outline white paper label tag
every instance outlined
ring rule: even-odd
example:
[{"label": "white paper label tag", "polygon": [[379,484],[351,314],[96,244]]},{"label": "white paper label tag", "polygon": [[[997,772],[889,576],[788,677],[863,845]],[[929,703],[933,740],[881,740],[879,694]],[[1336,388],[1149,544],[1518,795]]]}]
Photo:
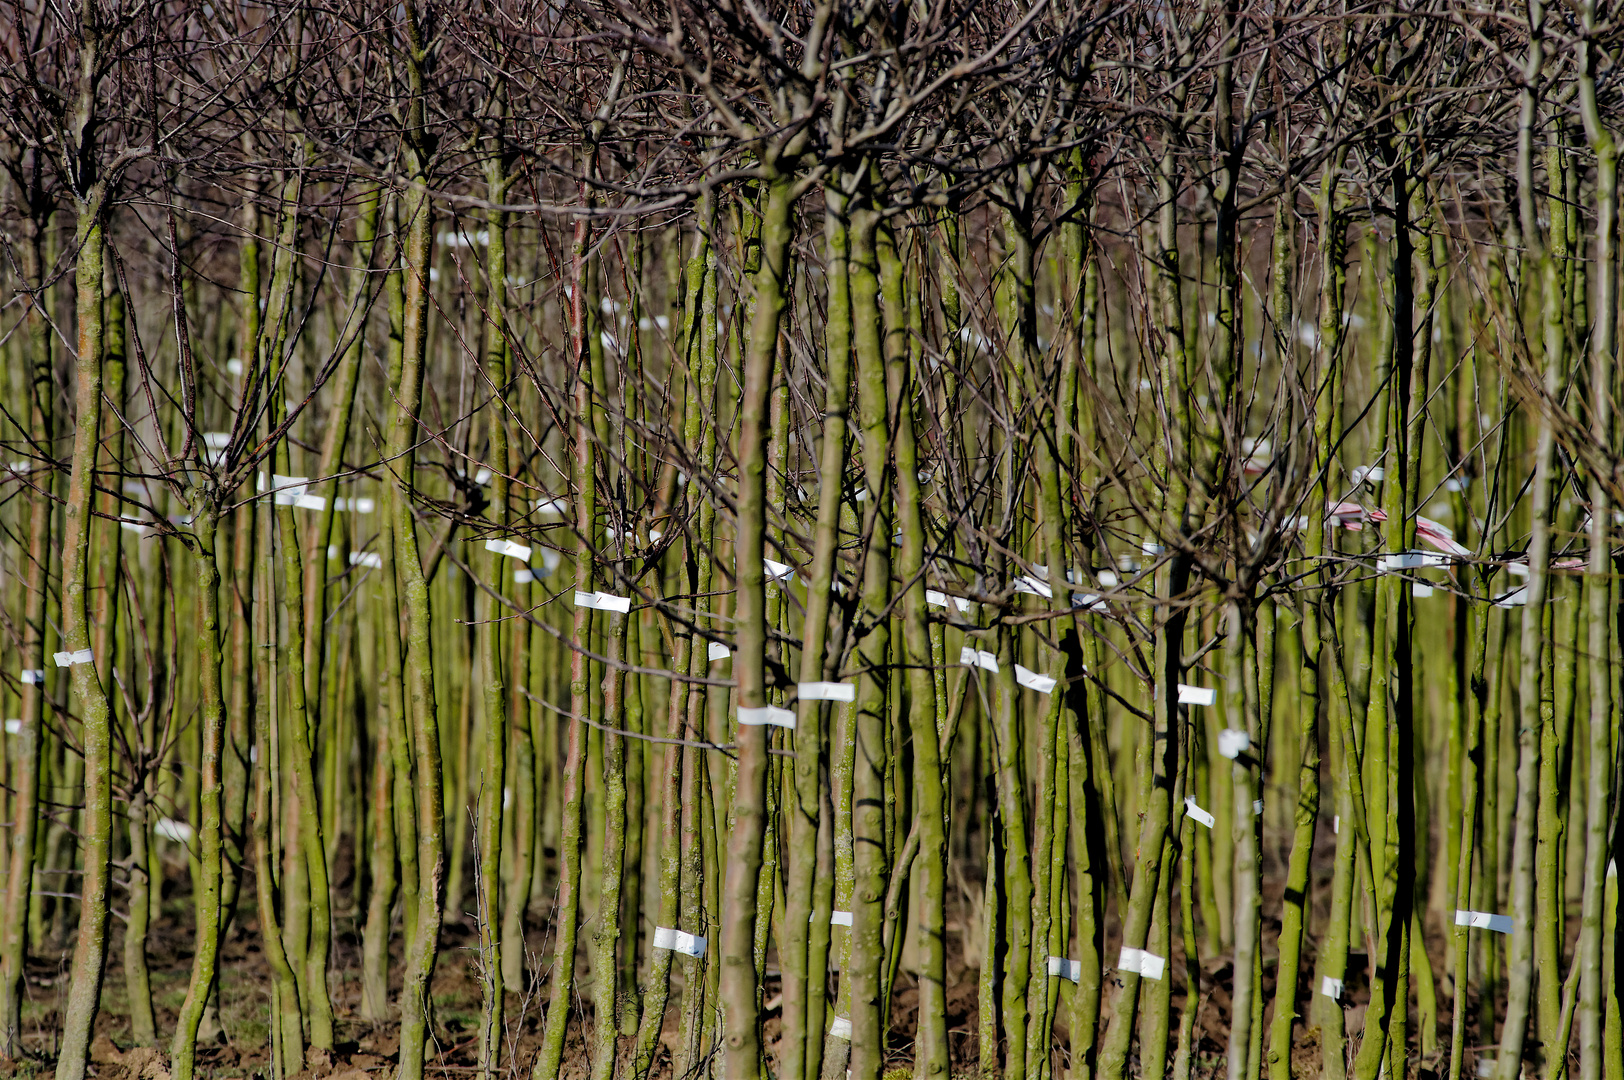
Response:
[{"label": "white paper label tag", "polygon": [[529,562],[531,555],[531,547],[503,539],[491,539],[486,542],[485,549],[498,554],[512,557],[524,562]]},{"label": "white paper label tag", "polygon": [[852,1033],[850,1018],[835,1016],[831,1021],[829,1032],[830,1036],[850,1042]]},{"label": "white paper label tag", "polygon": [[553,499],[537,499],[536,508],[539,513],[550,516],[562,516],[568,511],[569,505],[565,499],[557,498]]},{"label": "white paper label tag", "polygon": [[652,943],[653,948],[671,951],[698,958],[705,955],[707,940],[704,936],[698,936],[677,929],[656,926]]},{"label": "white paper label tag", "polygon": [[1104,612],[1109,612],[1109,605],[1096,594],[1090,593],[1073,593],[1071,602],[1073,608],[1083,608],[1091,611]]},{"label": "white paper label tag", "polygon": [[707,643],[707,658],[709,662],[712,662],[729,657],[731,654],[730,648],[725,644],[713,641]]},{"label": "white paper label tag", "polygon": [[516,584],[528,584],[533,582],[535,576],[532,570],[525,568],[515,569],[513,576],[513,582]]},{"label": "white paper label tag", "polygon": [[946,608],[950,601],[961,613],[969,611],[972,602],[968,599],[950,595],[940,591],[927,589],[926,594],[927,605]]},{"label": "white paper label tag", "polygon": [[[297,508],[318,511],[325,510],[326,501],[324,496],[313,495],[301,492],[292,498],[292,505]],[[279,503],[282,497],[278,496]]]},{"label": "white paper label tag", "polygon": [[754,726],[772,725],[792,729],[796,727],[796,716],[791,710],[770,706],[756,708],[742,707],[738,709],[738,720],[741,725]]},{"label": "white paper label tag", "polygon": [[155,824],[154,831],[157,836],[180,843],[189,843],[193,836],[193,829],[188,823],[169,818],[162,818]]},{"label": "white paper label tag", "polygon": [[978,667],[993,673],[998,673],[999,667],[995,654],[985,651],[976,650],[969,646],[964,646],[961,650],[959,661],[961,665],[971,667]]},{"label": "white paper label tag", "polygon": [[575,591],[574,596],[575,606],[628,614],[632,603],[629,597],[622,597],[607,593]]},{"label": "white paper label tag", "polygon": [[1178,704],[1185,704],[1203,706],[1210,706],[1214,704],[1216,699],[1216,689],[1199,687],[1185,684],[1177,684]]},{"label": "white paper label tag", "polygon": [[93,662],[92,649],[88,648],[71,652],[55,652],[54,659],[56,666],[60,668],[65,668],[81,664],[89,664]]},{"label": "white paper label tag", "polygon": [[855,701],[855,685],[838,682],[804,682],[797,684],[798,697],[802,700],[823,700],[847,702]]},{"label": "white paper label tag", "polygon": [[22,684],[33,685],[43,685],[46,672],[42,669],[23,669],[20,676]]},{"label": "white paper label tag", "polygon": [[1418,598],[1425,598],[1433,596],[1434,590],[1433,586],[1417,582],[1412,584],[1412,596]]},{"label": "white paper label tag", "polygon": [[1344,981],[1323,975],[1320,988],[1320,994],[1334,1000],[1340,1000],[1344,989]]},{"label": "white paper label tag", "polygon": [[383,564],[380,552],[366,552],[352,551],[349,555],[350,565],[381,569]]},{"label": "white paper label tag", "polygon": [[374,498],[364,497],[335,497],[334,502],[334,511],[348,511],[363,514],[370,514],[375,512],[376,504]]},{"label": "white paper label tag", "polygon": [[1515,922],[1511,916],[1477,911],[1456,910],[1455,915],[1455,925],[1483,929],[1505,934],[1514,933]]},{"label": "white paper label tag", "polygon": [[1081,962],[1055,956],[1049,956],[1047,962],[1047,968],[1049,976],[1055,976],[1066,979],[1075,983],[1080,983],[1081,969]]},{"label": "white paper label tag", "polygon": [[[273,493],[273,504],[277,506],[299,506],[299,499],[305,495],[305,490],[309,482],[309,478],[300,476],[286,476],[273,473],[271,477],[271,489]],[[267,490],[265,473],[261,472],[258,476],[258,489],[261,493]]]},{"label": "white paper label tag", "polygon": [[1223,729],[1218,734],[1218,751],[1221,756],[1233,760],[1250,747],[1250,741],[1249,734],[1245,731],[1234,729]]},{"label": "white paper label tag", "polygon": [[1016,592],[1035,595],[1046,598],[1051,598],[1053,594],[1050,585],[1034,576],[1022,576],[1015,579],[1014,586]]},{"label": "white paper label tag", "polygon": [[1338,815],[1333,817],[1333,834],[1339,835],[1340,827],[1340,817]]},{"label": "white paper label tag", "polygon": [[1017,664],[1015,670],[1017,683],[1041,693],[1051,693],[1057,683],[1055,678],[1043,675]]},{"label": "white paper label tag", "polygon": [[836,910],[831,912],[830,921],[831,925],[845,926],[849,927],[853,925],[853,919],[851,911],[844,911]]},{"label": "white paper label tag", "polygon": [[22,731],[22,721],[19,719],[6,719],[4,723],[5,733],[12,735],[20,734]]},{"label": "white paper label tag", "polygon": [[1443,565],[1448,561],[1441,556],[1436,556],[1423,551],[1408,551],[1385,556],[1381,559],[1381,569],[1388,571],[1416,570],[1431,566]]},{"label": "white paper label tag", "polygon": [[768,559],[763,559],[764,567],[768,580],[782,580],[793,582],[795,575],[795,569],[792,565],[778,562]]},{"label": "white paper label tag", "polygon": [[1185,798],[1186,815],[1201,824],[1210,829],[1214,828],[1216,820],[1214,815],[1199,806],[1193,796]]},{"label": "white paper label tag", "polygon": [[1258,799],[1253,801],[1253,812],[1254,816],[1260,816],[1263,811],[1263,799]]},{"label": "white paper label tag", "polygon": [[1135,972],[1146,978],[1159,981],[1164,977],[1166,959],[1142,949],[1135,949],[1124,946],[1121,951],[1118,968],[1122,972]]}]

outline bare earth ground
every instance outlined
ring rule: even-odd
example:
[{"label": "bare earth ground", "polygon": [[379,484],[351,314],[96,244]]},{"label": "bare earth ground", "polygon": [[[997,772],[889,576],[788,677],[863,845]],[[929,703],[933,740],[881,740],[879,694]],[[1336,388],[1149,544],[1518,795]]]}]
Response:
[{"label": "bare earth ground", "polygon": [[[220,1080],[268,1073],[269,982],[249,879],[221,956],[220,1013],[225,1035],[219,1043],[199,1049],[199,1074]],[[312,1052],[300,1080],[388,1080],[398,1059],[398,1031],[394,1022],[376,1025],[360,1020],[360,943],[356,917],[337,911],[331,980],[338,1044],[332,1053]],[[431,1073],[452,1080],[474,1074],[479,991],[474,971],[477,937],[470,921],[448,922],[432,989],[439,1054],[432,1059]],[[161,1040],[167,1045],[185,994],[192,953],[189,881],[183,867],[173,866],[166,887],[163,918],[153,925],[149,945],[151,983]],[[93,1062],[96,1075],[123,1080],[167,1080],[162,1060],[132,1048],[121,959],[122,923],[115,919]],[[57,1046],[60,1008],[66,998],[71,942],[59,955],[31,957],[25,1003],[25,1060],[0,1063],[0,1076],[26,1076],[48,1070]],[[1198,1080],[1220,1075],[1226,1064],[1231,981],[1230,956],[1203,957],[1200,1041],[1192,1064]],[[954,1077],[974,1077],[978,1061],[976,1004],[978,971],[963,966],[960,933],[949,932],[948,1022]],[[503,1063],[512,1078],[525,1078],[539,1042],[545,986],[526,995],[510,993],[506,1000],[507,1037]],[[898,976],[887,1080],[904,1080],[912,1075],[910,1042],[917,1012],[917,989],[906,970]],[[565,1054],[565,1078],[579,1080],[588,1068],[582,1025],[591,1025],[590,976],[584,961],[577,970],[575,1010]],[[1318,1032],[1299,1023],[1292,1064],[1295,1077],[1315,1077],[1319,1070]],[[1347,990],[1348,1027],[1359,1030],[1368,994],[1361,954],[1351,958]],[[671,1080],[670,1046],[675,1042],[680,973],[674,972],[671,1002],[653,1080]],[[770,1005],[764,1028],[770,1070],[777,1067],[779,1028],[776,973],[770,970],[766,994]],[[1061,1000],[1055,1035],[1056,1080],[1067,1079],[1066,994]],[[1183,951],[1176,943],[1169,974],[1173,979],[1174,1032],[1183,1006]],[[1272,949],[1274,925],[1265,927],[1264,1000],[1272,1000],[1277,958]],[[1283,867],[1265,866],[1266,911],[1278,911]],[[1440,1042],[1447,1053],[1449,1003],[1447,973],[1439,969]],[[1440,1062],[1420,1060],[1411,1005],[1411,1078],[1440,1071]],[[549,956],[551,942],[544,929],[532,928],[528,949],[537,957]],[[1298,1012],[1308,1012],[1312,954],[1304,956]],[[1446,956],[1441,930],[1430,917],[1426,922],[1433,958]],[[391,964],[392,990],[399,990],[399,954]],[[1114,960],[1117,942],[1108,942],[1107,962]],[[1466,1043],[1476,1043],[1475,1018]]]}]

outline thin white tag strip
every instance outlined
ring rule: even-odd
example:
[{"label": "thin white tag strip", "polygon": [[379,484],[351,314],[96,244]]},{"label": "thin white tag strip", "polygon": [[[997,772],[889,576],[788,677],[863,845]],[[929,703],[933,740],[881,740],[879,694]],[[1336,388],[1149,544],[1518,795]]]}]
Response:
[{"label": "thin white tag strip", "polygon": [[1381,561],[1380,568],[1385,571],[1415,570],[1430,567],[1447,565],[1448,560],[1445,556],[1418,550],[1410,550],[1402,553],[1384,556]]},{"label": "thin white tag strip", "polygon": [[1185,798],[1186,815],[1211,830],[1215,825],[1216,819],[1214,815],[1199,806],[1193,796]]},{"label": "thin white tag strip", "polygon": [[353,551],[348,554],[351,566],[360,566],[381,569],[383,564],[381,554],[377,552],[365,552]]},{"label": "thin white tag strip", "polygon": [[770,706],[756,708],[742,707],[738,709],[738,720],[741,725],[754,726],[772,725],[792,729],[796,727],[796,716],[791,710]]},{"label": "thin white tag strip", "polygon": [[1073,608],[1083,608],[1091,611],[1104,612],[1109,612],[1109,605],[1096,594],[1090,593],[1073,593],[1071,603]]},{"label": "thin white tag strip", "polygon": [[853,926],[853,919],[851,911],[844,911],[836,910],[831,912],[830,921],[831,925],[849,926]]},{"label": "thin white tag strip", "polygon": [[22,730],[22,721],[19,719],[6,719],[4,722],[4,728],[6,733],[11,735],[20,734]]},{"label": "thin white tag strip", "polygon": [[1333,817],[1333,834],[1339,834],[1340,826],[1340,817],[1338,815]]},{"label": "thin white tag strip", "polygon": [[1235,759],[1250,747],[1250,738],[1247,732],[1235,729],[1224,729],[1218,733],[1218,751],[1221,756],[1230,759]]},{"label": "thin white tag strip", "polygon": [[30,685],[43,685],[46,672],[42,669],[22,669],[20,678],[22,683]]},{"label": "thin white tag strip", "polygon": [[705,955],[707,942],[706,938],[675,929],[657,926],[652,941],[653,948],[671,951],[698,958]]},{"label": "thin white tag strip", "polygon": [[1333,1000],[1340,1000],[1344,989],[1344,982],[1340,979],[1335,979],[1329,976],[1323,976],[1319,993]]},{"label": "thin white tag strip", "polygon": [[1260,816],[1263,811],[1263,799],[1258,799],[1253,801],[1253,812],[1254,816]]},{"label": "thin white tag strip", "polygon": [[574,606],[623,613],[629,613],[631,602],[630,598],[601,592],[591,592],[575,591],[574,596]]},{"label": "thin white tag strip", "polygon": [[969,646],[964,646],[961,650],[959,661],[961,665],[971,667],[978,667],[993,673],[998,673],[999,667],[995,654],[985,651],[978,651]]},{"label": "thin white tag strip", "polygon": [[1034,576],[1022,576],[1015,579],[1014,586],[1016,592],[1031,594],[1046,598],[1052,598],[1052,589],[1047,583]]},{"label": "thin white tag strip", "polygon": [[87,648],[72,652],[55,652],[54,659],[56,666],[60,668],[65,668],[81,664],[89,664],[93,662],[92,649]]},{"label": "thin white tag strip", "polygon": [[334,511],[348,511],[363,514],[370,514],[375,512],[376,504],[374,498],[364,497],[335,497],[334,502]]},{"label": "thin white tag strip", "polygon": [[1483,929],[1505,934],[1514,933],[1515,922],[1511,916],[1477,911],[1456,910],[1455,915],[1455,925]]},{"label": "thin white tag strip", "polygon": [[534,581],[534,575],[533,571],[527,568],[521,568],[515,570],[513,574],[513,582],[516,584],[528,584]]},{"label": "thin white tag strip", "polygon": [[1066,979],[1075,983],[1080,983],[1081,969],[1081,962],[1051,955],[1047,960],[1047,968],[1049,976],[1055,976]]},{"label": "thin white tag strip", "polygon": [[1214,704],[1216,699],[1216,689],[1199,687],[1185,684],[1177,684],[1178,704],[1185,704],[1203,706],[1210,706]]},{"label": "thin white tag strip", "polygon": [[536,508],[539,513],[551,516],[562,516],[569,510],[569,504],[565,499],[558,498],[554,499],[537,499]]},{"label": "thin white tag strip", "polygon": [[1431,597],[1434,593],[1434,587],[1430,585],[1424,584],[1418,582],[1412,584],[1412,597],[1421,598]]},{"label": "thin white tag strip", "polygon": [[831,1021],[829,1032],[830,1036],[847,1041],[851,1041],[852,1030],[849,1018],[835,1016]]},{"label": "thin white tag strip", "polygon": [[529,562],[531,555],[531,547],[503,539],[491,539],[486,542],[485,549],[498,554],[512,557],[524,562]]},{"label": "thin white tag strip", "polygon": [[170,818],[162,818],[154,825],[154,832],[159,837],[181,843],[189,843],[193,836],[193,830],[190,824]]},{"label": "thin white tag strip", "polygon": [[725,644],[713,641],[707,643],[707,658],[709,662],[712,662],[729,657],[731,654],[730,648]]},{"label": "thin white tag strip", "polygon": [[793,582],[796,570],[792,565],[781,563],[768,559],[763,559],[764,567],[768,580],[782,580]]},{"label": "thin white tag strip", "polygon": [[1055,678],[1043,675],[1017,664],[1015,668],[1017,683],[1041,693],[1051,693],[1057,683]]},{"label": "thin white tag strip", "polygon": [[[300,498],[304,496],[310,478],[299,476],[286,476],[273,473],[271,477],[271,488],[273,492],[273,504],[277,506],[298,506]],[[261,472],[258,475],[258,491],[263,492],[267,490],[265,473]]]},{"label": "thin white tag strip", "polygon": [[297,508],[318,511],[324,510],[326,505],[326,498],[322,496],[300,493],[293,498],[292,505]]},{"label": "thin white tag strip", "polygon": [[927,605],[947,608],[950,600],[961,613],[968,612],[971,606],[971,601],[967,599],[950,595],[940,591],[927,589],[926,594]]},{"label": "thin white tag strip", "polygon": [[1135,949],[1123,946],[1118,965],[1118,970],[1124,972],[1135,972],[1146,978],[1159,981],[1164,977],[1166,959],[1142,949]]},{"label": "thin white tag strip", "polygon": [[824,700],[848,702],[855,701],[855,685],[838,682],[804,682],[797,684],[798,697],[802,700]]}]

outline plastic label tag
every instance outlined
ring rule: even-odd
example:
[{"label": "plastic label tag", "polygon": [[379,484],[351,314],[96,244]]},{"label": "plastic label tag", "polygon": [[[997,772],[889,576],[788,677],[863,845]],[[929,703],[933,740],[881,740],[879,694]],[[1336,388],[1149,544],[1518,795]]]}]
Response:
[{"label": "plastic label tag", "polygon": [[1117,968],[1124,972],[1135,972],[1146,978],[1158,981],[1162,979],[1165,971],[1166,959],[1142,949],[1136,949],[1123,946]]},{"label": "plastic label tag", "polygon": [[628,614],[632,603],[629,597],[622,597],[606,593],[576,591],[574,595],[575,606]]},{"label": "plastic label tag", "polygon": [[1185,684],[1178,684],[1177,689],[1178,696],[1177,700],[1179,704],[1184,704],[1202,706],[1210,706],[1214,704],[1216,699],[1216,689],[1199,687]]},{"label": "plastic label tag", "polygon": [[1043,675],[1017,664],[1015,668],[1017,684],[1031,688],[1038,692],[1047,694],[1053,691],[1056,684],[1056,678]]},{"label": "plastic label tag", "polygon": [[1218,750],[1220,755],[1229,759],[1235,759],[1250,747],[1250,738],[1247,732],[1235,729],[1226,729],[1220,731],[1218,735]]},{"label": "plastic label tag", "polygon": [[1323,975],[1319,993],[1333,1000],[1340,1000],[1344,989],[1344,981]]},{"label": "plastic label tag", "polygon": [[847,702],[855,701],[855,685],[838,682],[804,682],[797,684],[798,697],[802,700],[823,700]]},{"label": "plastic label tag", "polygon": [[725,644],[718,642],[707,642],[707,658],[709,662],[712,662],[729,657],[731,654],[730,648]]},{"label": "plastic label tag", "polygon": [[54,654],[54,660],[57,667],[64,668],[82,664],[89,664],[93,662],[92,649],[87,648],[71,652],[58,652]]},{"label": "plastic label tag", "polygon": [[770,706],[755,708],[742,707],[738,709],[738,720],[741,725],[754,726],[774,725],[794,730],[796,724],[796,716],[791,710]]},{"label": "plastic label tag", "polygon": [[995,655],[989,652],[976,650],[968,646],[964,646],[961,650],[959,663],[964,666],[978,667],[996,674],[1000,669]]},{"label": "plastic label tag", "polygon": [[851,911],[841,911],[837,910],[831,912],[830,921],[831,925],[849,926],[853,926],[853,919]]},{"label": "plastic label tag", "polygon": [[531,547],[503,539],[492,539],[486,541],[485,549],[498,554],[512,557],[524,562],[529,562],[531,555]]},{"label": "plastic label tag", "polygon": [[1478,911],[1456,910],[1455,915],[1455,925],[1483,929],[1505,934],[1514,933],[1515,921],[1511,916]]},{"label": "plastic label tag", "polygon": [[1201,824],[1210,829],[1214,828],[1216,821],[1215,816],[1198,805],[1193,797],[1185,797],[1186,815]]},{"label": "plastic label tag", "polygon": [[652,946],[658,949],[663,949],[698,958],[705,956],[707,940],[704,936],[699,936],[671,928],[657,926],[653,937]]},{"label": "plastic label tag", "polygon": [[1047,962],[1049,975],[1066,979],[1075,983],[1080,983],[1081,969],[1081,962],[1055,956],[1049,956]]}]

